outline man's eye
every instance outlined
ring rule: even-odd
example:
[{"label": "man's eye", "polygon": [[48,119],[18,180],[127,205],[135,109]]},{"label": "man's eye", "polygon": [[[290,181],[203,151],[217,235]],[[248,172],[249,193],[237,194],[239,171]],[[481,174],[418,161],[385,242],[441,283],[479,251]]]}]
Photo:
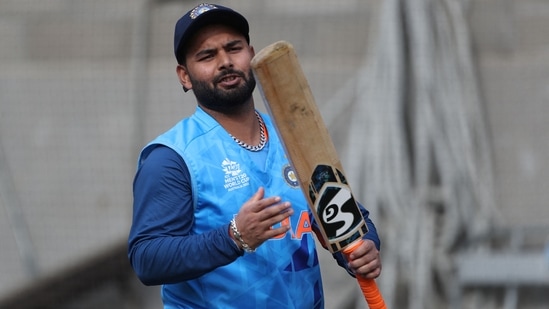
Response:
[{"label": "man's eye", "polygon": [[206,54],[199,58],[199,61],[203,61],[208,60],[214,57],[213,56],[212,54]]}]

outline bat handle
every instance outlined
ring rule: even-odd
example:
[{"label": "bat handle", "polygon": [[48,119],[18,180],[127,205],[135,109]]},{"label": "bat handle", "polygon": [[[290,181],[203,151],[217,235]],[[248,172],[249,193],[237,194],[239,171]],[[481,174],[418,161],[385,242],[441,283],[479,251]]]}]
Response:
[{"label": "bat handle", "polygon": [[[368,279],[358,275],[356,277],[361,290],[363,294],[370,309],[386,309],[386,306],[382,296],[374,279]],[[359,240],[348,246],[343,249],[342,251],[347,258],[364,240]]]}]

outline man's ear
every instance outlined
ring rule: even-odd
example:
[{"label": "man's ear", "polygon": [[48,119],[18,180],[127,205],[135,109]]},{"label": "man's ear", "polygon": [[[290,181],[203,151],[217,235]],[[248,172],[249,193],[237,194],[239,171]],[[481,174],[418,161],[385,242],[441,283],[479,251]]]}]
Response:
[{"label": "man's ear", "polygon": [[178,65],[176,69],[176,72],[180,81],[181,85],[182,85],[185,92],[191,89],[192,89],[192,84],[187,71],[186,67],[185,67],[182,65]]}]

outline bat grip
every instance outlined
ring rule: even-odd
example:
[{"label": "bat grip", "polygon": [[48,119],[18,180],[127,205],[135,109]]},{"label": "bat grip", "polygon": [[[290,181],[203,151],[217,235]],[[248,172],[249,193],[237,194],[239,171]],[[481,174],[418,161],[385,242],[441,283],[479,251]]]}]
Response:
[{"label": "bat grip", "polygon": [[[386,306],[382,296],[374,279],[368,279],[363,277],[359,275],[356,275],[356,278],[363,294],[370,309],[386,309]],[[353,243],[346,247],[342,250],[343,254],[349,259],[349,255],[364,241],[360,240]]]}]

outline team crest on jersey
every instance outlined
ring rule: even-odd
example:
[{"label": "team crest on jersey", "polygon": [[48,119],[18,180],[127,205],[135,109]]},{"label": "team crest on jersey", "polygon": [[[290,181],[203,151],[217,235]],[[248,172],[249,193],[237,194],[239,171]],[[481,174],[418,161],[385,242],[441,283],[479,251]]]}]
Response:
[{"label": "team crest on jersey", "polygon": [[293,169],[290,165],[285,165],[283,168],[283,175],[285,180],[287,184],[294,188],[297,188],[299,185],[296,175]]}]

